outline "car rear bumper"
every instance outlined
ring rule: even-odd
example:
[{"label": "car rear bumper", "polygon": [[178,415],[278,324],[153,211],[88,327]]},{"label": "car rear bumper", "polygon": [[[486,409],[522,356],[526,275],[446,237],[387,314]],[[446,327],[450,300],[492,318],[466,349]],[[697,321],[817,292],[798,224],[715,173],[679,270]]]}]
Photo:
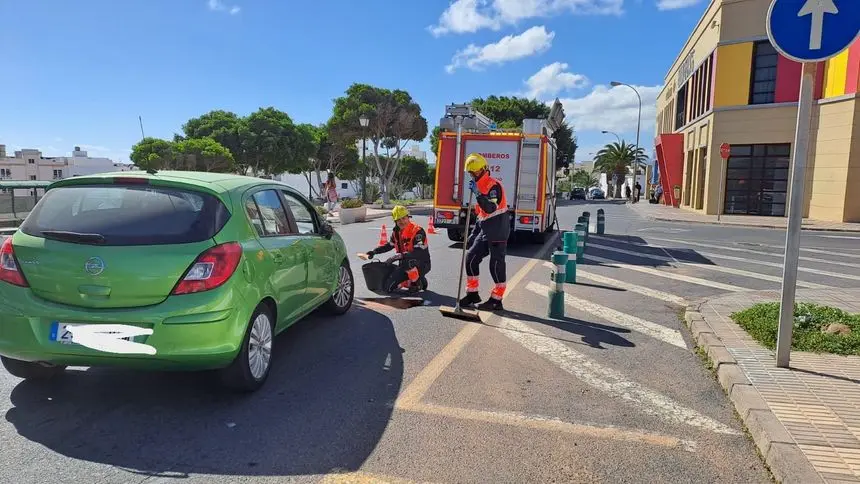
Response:
[{"label": "car rear bumper", "polygon": [[[240,347],[253,307],[229,284],[208,293],[174,296],[155,306],[117,310],[96,310],[56,304],[38,298],[28,289],[14,287],[0,284],[0,355],[24,361],[37,361],[70,366],[116,366],[145,369],[175,369],[179,370],[212,369],[226,366],[233,360]],[[135,337],[134,341],[155,348],[155,354],[125,354],[95,349],[76,343],[62,343],[50,340],[53,322],[68,324],[117,324],[149,328],[153,331],[151,335]]]}]

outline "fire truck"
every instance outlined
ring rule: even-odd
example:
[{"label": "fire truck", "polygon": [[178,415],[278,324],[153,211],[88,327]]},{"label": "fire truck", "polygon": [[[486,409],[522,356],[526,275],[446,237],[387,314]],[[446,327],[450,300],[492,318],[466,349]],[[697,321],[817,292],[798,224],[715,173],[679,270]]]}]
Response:
[{"label": "fire truck", "polygon": [[[499,180],[505,189],[509,209],[513,214],[511,235],[523,234],[535,241],[543,242],[556,225],[556,145],[552,135],[564,123],[564,113],[561,103],[556,99],[547,119],[524,119],[520,130],[498,130],[495,123],[469,104],[453,104],[446,107],[445,115],[441,120],[437,156],[433,222],[438,229],[446,229],[451,241],[462,241],[464,237],[466,213],[469,197],[468,184],[470,176],[465,170],[465,159],[471,153],[481,153],[487,160],[491,176]],[[475,213],[472,207],[470,225],[474,225]]]}]

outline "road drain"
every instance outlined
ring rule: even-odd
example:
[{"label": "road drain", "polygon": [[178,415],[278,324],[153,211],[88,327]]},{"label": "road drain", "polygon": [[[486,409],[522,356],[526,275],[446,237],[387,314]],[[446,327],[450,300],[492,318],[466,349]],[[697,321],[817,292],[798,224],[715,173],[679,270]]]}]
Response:
[{"label": "road drain", "polygon": [[362,301],[375,304],[379,304],[398,309],[409,309],[415,307],[424,305],[425,303],[424,299],[420,298],[374,297],[369,298],[363,298]]}]

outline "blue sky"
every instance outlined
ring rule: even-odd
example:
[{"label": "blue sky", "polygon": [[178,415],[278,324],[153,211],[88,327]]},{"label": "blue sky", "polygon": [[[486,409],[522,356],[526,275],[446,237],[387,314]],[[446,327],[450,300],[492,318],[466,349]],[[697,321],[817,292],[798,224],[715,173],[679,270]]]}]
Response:
[{"label": "blue sky", "polygon": [[141,138],[138,117],[142,115],[146,136],[170,138],[187,119],[218,108],[246,115],[261,106],[273,106],[288,113],[297,122],[322,123],[330,116],[332,103],[353,81],[408,90],[420,104],[431,126],[437,124],[446,104],[492,94],[523,94],[546,100],[561,98],[579,139],[578,161],[615,137],[599,133],[603,129],[615,131],[632,142],[635,137],[637,102],[631,90],[606,86],[614,79],[639,87],[643,97],[643,147],[653,139],[654,103],[667,71],[709,0],[319,0],[312,2],[273,0],[44,0],[3,2],[0,11],[5,26],[0,32],[0,52],[7,70],[0,80],[0,142],[9,149],[39,148],[49,156],[69,155],[76,144],[89,150],[91,156],[107,156],[127,162],[131,146]]}]

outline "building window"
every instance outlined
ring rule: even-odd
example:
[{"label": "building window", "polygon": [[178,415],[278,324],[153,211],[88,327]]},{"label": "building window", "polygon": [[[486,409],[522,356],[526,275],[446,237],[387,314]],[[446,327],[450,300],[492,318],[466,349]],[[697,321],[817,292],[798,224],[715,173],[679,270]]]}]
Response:
[{"label": "building window", "polygon": [[341,183],[341,189],[346,189],[348,188],[348,184],[346,182],[342,182],[344,183]]},{"label": "building window", "polygon": [[11,177],[11,169],[6,168],[2,168],[1,170],[0,168],[0,179],[12,178]]},{"label": "building window", "polygon": [[56,169],[54,170],[53,171],[53,179],[57,180],[63,178],[63,173],[61,169]]},{"label": "building window", "polygon": [[687,94],[688,84],[685,84],[678,92],[676,100],[675,130],[682,128],[686,123]]},{"label": "building window", "polygon": [[727,162],[726,181],[726,191],[724,203],[724,213],[730,214],[774,216],[786,216],[786,198],[788,187],[791,144],[758,144],[756,145],[732,145],[731,154]]},{"label": "building window", "polygon": [[775,102],[775,96],[778,54],[768,40],[756,42],[754,46],[751,75],[750,104],[766,104]]},{"label": "building window", "polygon": [[28,159],[28,164],[34,164],[35,162],[35,160],[31,158],[32,159]]},{"label": "building window", "polygon": [[37,180],[37,176],[35,175],[30,175],[29,178],[32,182],[33,181]]}]

